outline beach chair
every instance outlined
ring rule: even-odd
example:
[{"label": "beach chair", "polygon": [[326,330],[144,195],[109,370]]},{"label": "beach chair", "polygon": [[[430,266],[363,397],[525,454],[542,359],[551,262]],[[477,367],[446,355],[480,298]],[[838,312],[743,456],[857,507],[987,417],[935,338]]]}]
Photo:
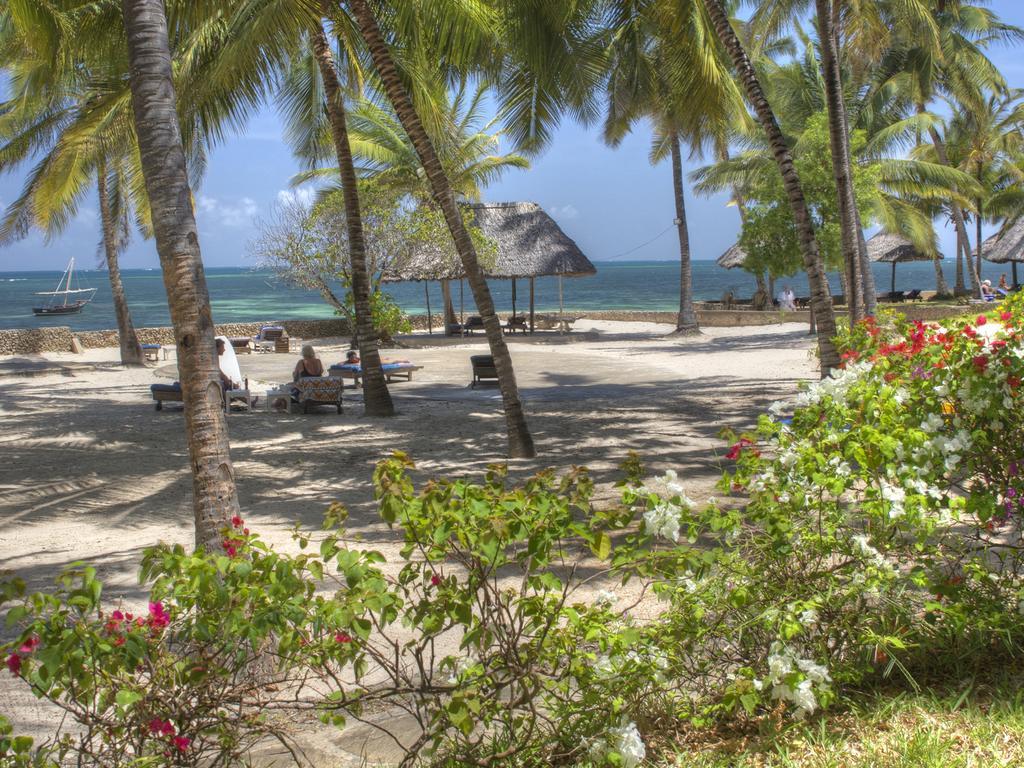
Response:
[{"label": "beach chair", "polygon": [[312,408],[323,406],[336,406],[338,415],[343,413],[342,399],[344,386],[344,381],[340,378],[328,376],[322,377],[308,377],[300,379],[292,385],[297,393],[295,398],[304,413],[309,413]]},{"label": "beach chair", "polygon": [[527,319],[523,316],[516,315],[509,318],[506,323],[506,330],[511,333],[513,333],[518,330],[524,333],[528,331]]},{"label": "beach chair", "polygon": [[159,361],[159,355],[163,348],[161,344],[142,344],[141,347],[145,359],[150,361],[157,362]]},{"label": "beach chair", "polygon": [[[390,361],[382,363],[381,367],[388,383],[392,383],[396,379],[411,381],[414,371],[422,370],[422,366],[414,365],[411,361],[403,360],[401,361]],[[328,370],[328,376],[344,379],[353,379],[355,388],[361,386],[362,374],[362,366],[357,363],[344,363],[332,365]]]},{"label": "beach chair", "polygon": [[265,351],[284,352],[288,352],[290,348],[290,343],[283,326],[263,326],[257,336],[253,338],[254,345],[257,352]]},{"label": "beach chair", "polygon": [[477,384],[485,380],[489,380],[498,381],[498,376],[493,356],[489,355],[474,355],[470,357],[472,369],[472,377],[471,388],[475,388]]},{"label": "beach chair", "polygon": [[479,316],[471,316],[467,318],[462,330],[464,335],[472,335],[475,330],[483,330],[485,329],[483,318]]},{"label": "beach chair", "polygon": [[155,402],[155,410],[162,411],[164,402],[183,402],[183,396],[180,382],[175,381],[173,384],[151,384],[150,389],[152,398]]},{"label": "beach chair", "polygon": [[913,289],[906,294],[904,298],[907,301],[922,301],[922,289]]},{"label": "beach chair", "polygon": [[251,337],[231,337],[229,340],[236,354],[249,354],[252,352],[251,343]]}]

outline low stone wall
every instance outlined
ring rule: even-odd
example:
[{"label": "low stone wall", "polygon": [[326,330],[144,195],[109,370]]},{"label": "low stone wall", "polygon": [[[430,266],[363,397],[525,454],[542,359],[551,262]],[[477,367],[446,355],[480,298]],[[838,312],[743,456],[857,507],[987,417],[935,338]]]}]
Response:
[{"label": "low stone wall", "polygon": [[[0,355],[18,355],[60,351],[71,351],[72,341],[72,333],[69,327],[46,327],[48,328],[28,329],[0,330]],[[117,344],[115,331],[115,345]]]},{"label": "low stone wall", "polygon": [[[118,332],[114,330],[83,331],[76,334],[68,327],[60,326],[34,329],[0,330],[0,355],[19,355],[46,352],[71,352],[73,337],[77,337],[84,348],[118,347]],[[319,320],[294,320],[216,325],[217,334],[232,337],[255,336],[263,325],[282,325],[290,337],[301,339],[347,337],[351,335],[350,323],[344,317]],[[785,322],[810,323],[809,313],[805,310],[792,312],[712,309],[697,308],[699,324],[706,327],[725,327],[769,325]],[[909,320],[936,321],[953,316],[980,311],[985,308],[975,305],[937,306],[926,303],[882,304],[879,308],[895,310],[904,314]],[[676,324],[676,313],[664,311],[634,311],[622,310],[590,311],[567,310],[566,315],[613,321]],[[136,329],[141,343],[153,343],[173,346],[175,342],[172,327]],[[427,315],[413,315],[408,318],[415,331],[427,329]],[[444,329],[443,315],[433,315],[433,329]],[[544,312],[537,316],[555,317],[558,313]],[[504,320],[511,313],[498,313]]]}]

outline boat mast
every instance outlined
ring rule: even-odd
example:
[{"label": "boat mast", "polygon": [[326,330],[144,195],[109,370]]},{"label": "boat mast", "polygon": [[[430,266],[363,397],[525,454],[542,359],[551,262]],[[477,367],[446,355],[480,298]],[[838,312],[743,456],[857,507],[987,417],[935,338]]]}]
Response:
[{"label": "boat mast", "polygon": [[70,285],[73,273],[74,263],[74,257],[71,257],[66,273],[66,277],[64,298],[64,306],[67,306],[68,298],[70,290]]}]

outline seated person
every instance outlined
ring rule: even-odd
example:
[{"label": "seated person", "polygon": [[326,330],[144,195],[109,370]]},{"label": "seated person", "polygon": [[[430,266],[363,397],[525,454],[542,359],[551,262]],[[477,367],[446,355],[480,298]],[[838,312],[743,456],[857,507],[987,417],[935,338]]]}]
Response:
[{"label": "seated person", "polygon": [[345,365],[360,365],[360,359],[358,350],[352,349],[346,353],[345,359],[343,363]]},{"label": "seated person", "polygon": [[1008,293],[1010,291],[1010,287],[1007,280],[1007,275],[1004,273],[1000,275],[999,281],[997,287],[1003,291]]},{"label": "seated person", "polygon": [[227,340],[223,337],[216,337],[216,346],[218,358],[220,380],[222,387],[225,391],[239,388],[240,382],[235,381],[227,371],[233,371],[237,369],[237,360],[234,356],[233,348],[230,354],[226,354],[227,346]]},{"label": "seated person", "polygon": [[314,348],[310,345],[303,345],[301,352],[302,356],[300,360],[296,365],[293,371],[293,381],[298,381],[303,378],[308,378],[319,377],[323,375],[324,369],[322,363],[316,356]]},{"label": "seated person", "polygon": [[993,301],[996,297],[995,291],[992,288],[990,279],[982,282],[981,289],[981,298],[986,301]]}]

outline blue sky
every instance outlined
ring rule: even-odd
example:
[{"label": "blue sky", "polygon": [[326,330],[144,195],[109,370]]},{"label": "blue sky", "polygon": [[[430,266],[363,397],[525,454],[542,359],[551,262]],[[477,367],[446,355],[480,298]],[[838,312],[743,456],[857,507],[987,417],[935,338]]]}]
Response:
[{"label": "blue sky", "polygon": [[[641,129],[612,151],[601,142],[598,129],[569,123],[561,126],[548,150],[526,171],[512,170],[487,190],[486,199],[493,201],[535,200],[549,211],[592,260],[623,259],[677,259],[679,250],[671,226],[674,215],[670,167],[666,162],[653,167],[646,160],[650,136]],[[245,131],[213,149],[202,186],[195,191],[202,252],[206,266],[254,266],[247,247],[255,232],[255,220],[267,213],[280,195],[290,194],[289,179],[299,168],[281,138],[281,126],[272,108],[266,109],[251,121]],[[99,232],[95,200],[87,200],[64,235],[47,244],[39,233],[0,250],[0,270],[62,269],[71,255],[84,267],[95,265]],[[694,198],[687,189],[687,207],[694,258],[714,259],[735,240],[739,227],[738,213],[723,198]],[[1024,49],[996,48],[991,54],[1013,87],[1024,87]],[[159,264],[154,244],[136,238],[121,259],[125,268],[153,267]],[[1023,0],[993,0],[990,7],[1009,23],[1024,26]],[[0,176],[0,204],[5,205],[16,197],[23,181],[23,173]],[[940,230],[944,252],[952,254],[953,232]]]}]

